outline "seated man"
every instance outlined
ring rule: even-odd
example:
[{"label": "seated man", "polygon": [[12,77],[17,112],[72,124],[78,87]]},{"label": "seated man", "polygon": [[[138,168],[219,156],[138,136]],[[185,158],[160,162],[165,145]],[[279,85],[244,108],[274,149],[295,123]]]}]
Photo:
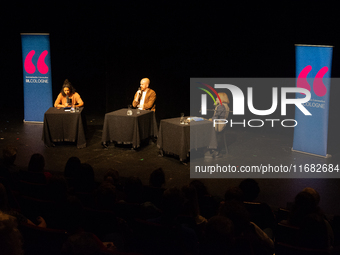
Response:
[{"label": "seated man", "polygon": [[140,83],[140,88],[136,93],[134,97],[134,99],[132,103],[133,107],[136,107],[142,110],[151,110],[155,111],[155,105],[156,95],[155,91],[149,88],[150,80],[147,78],[143,78]]}]

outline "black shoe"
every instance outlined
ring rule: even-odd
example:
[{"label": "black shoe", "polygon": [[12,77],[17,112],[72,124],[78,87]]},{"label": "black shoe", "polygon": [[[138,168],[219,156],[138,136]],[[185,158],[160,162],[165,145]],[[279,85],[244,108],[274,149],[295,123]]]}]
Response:
[{"label": "black shoe", "polygon": [[219,152],[215,157],[216,158],[223,158],[225,156],[223,154]]},{"label": "black shoe", "polygon": [[213,157],[216,158],[223,158],[224,156],[222,152],[220,151],[214,151]]}]

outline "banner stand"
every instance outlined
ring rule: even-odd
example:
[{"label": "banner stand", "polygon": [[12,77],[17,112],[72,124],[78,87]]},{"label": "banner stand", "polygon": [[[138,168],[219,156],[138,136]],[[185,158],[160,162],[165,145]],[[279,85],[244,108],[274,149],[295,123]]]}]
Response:
[{"label": "banner stand", "polygon": [[24,123],[43,123],[45,113],[52,105],[52,85],[51,70],[50,47],[49,33],[21,33],[22,54],[23,76],[24,102]]},{"label": "banner stand", "polygon": [[330,154],[326,154],[326,156],[315,154],[302,151],[296,150],[295,151],[292,147],[291,151],[294,152],[296,152],[305,154],[313,156],[315,156],[323,158],[330,158],[333,156]]},{"label": "banner stand", "polygon": [[[296,87],[305,89],[309,91],[311,96],[310,100],[302,105],[308,110],[309,114],[305,114],[295,108],[295,120],[299,123],[294,128],[293,151],[305,153],[309,155],[318,156],[328,158],[327,150],[329,105],[331,84],[331,72],[332,64],[333,46],[325,45],[315,45],[295,44],[296,68]],[[304,98],[306,96],[302,93],[296,94],[296,99]]]},{"label": "banner stand", "polygon": [[43,121],[27,121],[24,119],[23,118],[23,123],[28,124],[43,124]]}]

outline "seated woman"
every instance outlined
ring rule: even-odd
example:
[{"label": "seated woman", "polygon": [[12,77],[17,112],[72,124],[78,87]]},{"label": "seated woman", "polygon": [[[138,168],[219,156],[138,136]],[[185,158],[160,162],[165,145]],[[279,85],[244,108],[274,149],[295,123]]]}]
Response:
[{"label": "seated woman", "polygon": [[84,104],[80,96],[75,90],[75,89],[70,82],[66,79],[62,87],[61,91],[58,96],[54,104],[54,107],[61,108],[65,107],[69,107],[73,106],[82,107]]}]

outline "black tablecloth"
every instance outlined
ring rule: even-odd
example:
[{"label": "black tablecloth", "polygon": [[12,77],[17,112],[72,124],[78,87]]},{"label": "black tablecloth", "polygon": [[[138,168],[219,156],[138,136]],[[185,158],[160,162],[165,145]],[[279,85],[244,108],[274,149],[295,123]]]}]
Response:
[{"label": "black tablecloth", "polygon": [[139,115],[137,113],[137,109],[132,109],[132,115],[127,115],[127,108],[105,114],[104,124],[102,137],[102,141],[104,144],[108,142],[115,142],[125,144],[132,144],[133,148],[139,148],[141,141],[150,137],[157,137],[158,131],[155,115],[154,111],[141,110]]},{"label": "black tablecloth", "polygon": [[59,109],[52,107],[45,112],[44,117],[43,134],[42,139],[47,147],[54,146],[54,142],[76,142],[78,148],[82,148],[86,147],[86,140],[84,128],[86,127],[85,118],[82,113],[83,113],[83,107],[79,108],[79,112],[74,112],[66,111],[63,109]]},{"label": "black tablecloth", "polygon": [[217,147],[216,134],[211,121],[192,121],[189,125],[180,124],[180,118],[174,118],[170,119],[161,120],[157,142],[158,147],[165,153],[168,154],[178,155],[181,160],[187,160],[190,150],[191,149],[207,148],[216,149]]}]

